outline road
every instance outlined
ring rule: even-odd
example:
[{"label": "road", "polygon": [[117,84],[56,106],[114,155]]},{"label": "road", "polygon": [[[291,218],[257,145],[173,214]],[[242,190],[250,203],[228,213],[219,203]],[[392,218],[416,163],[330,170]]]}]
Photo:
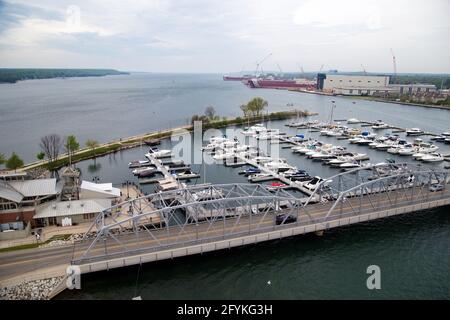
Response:
[{"label": "road", "polygon": [[[110,237],[105,241],[99,241],[90,251],[88,257],[97,260],[105,259],[105,253],[109,256],[121,255],[125,248],[129,250],[153,251],[170,246],[181,247],[189,241],[208,241],[208,239],[238,236],[244,234],[272,231],[275,227],[274,213],[266,214],[249,215],[243,216],[239,219],[235,217],[217,221],[212,224],[204,223],[186,225],[184,229],[171,227],[170,234],[165,228],[151,231],[152,236],[146,231],[139,232],[137,236],[133,234],[125,234],[116,237],[121,243]],[[43,273],[50,269],[60,266],[68,265],[74,257],[76,259],[81,258],[91,242],[85,242],[74,245],[30,249],[0,253],[0,282],[9,278],[19,277],[30,272]],[[338,204],[331,217],[333,218],[351,215],[356,216],[355,210],[361,208],[362,212],[376,211],[372,207],[383,208],[394,207],[393,203],[395,195],[397,193],[398,206],[406,205],[411,203],[411,199],[402,198],[400,192],[393,192],[389,195],[384,193],[372,195],[371,200],[360,202],[359,198],[349,198],[342,205]],[[298,224],[310,224],[325,217],[333,202],[312,204],[307,206],[308,216],[302,209],[299,216]],[[445,198],[450,198],[450,187],[444,191],[433,193],[426,191],[419,196],[413,199],[417,202]],[[411,189],[402,196],[404,197],[412,195]]]}]

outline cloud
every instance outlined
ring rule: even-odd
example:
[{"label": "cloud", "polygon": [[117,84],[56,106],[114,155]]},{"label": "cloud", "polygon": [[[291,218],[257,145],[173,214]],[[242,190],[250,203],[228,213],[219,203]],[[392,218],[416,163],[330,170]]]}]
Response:
[{"label": "cloud", "polygon": [[[447,17],[450,7],[449,0],[435,0],[431,2],[423,0],[280,0],[276,1],[246,0],[213,1],[203,0],[131,0],[126,2],[117,0],[38,0],[0,0],[0,67],[41,66],[106,67],[148,71],[224,72],[241,69],[244,64],[250,69],[254,69],[254,64],[271,51],[274,55],[264,63],[264,70],[275,69],[278,62],[284,70],[297,70],[300,63],[307,70],[317,70],[321,64],[334,69],[359,69],[362,62],[370,71],[391,71],[390,47],[395,48],[400,71],[450,72],[449,47],[450,25]],[[433,52],[434,59],[430,59],[423,47]],[[45,53],[51,54],[52,59],[44,59]]]},{"label": "cloud", "polygon": [[295,10],[293,20],[295,24],[303,26],[309,26],[327,28],[331,27],[352,26],[364,26],[372,30],[381,28],[381,20],[379,8],[371,0],[363,4],[361,0],[342,0],[338,1],[332,0],[308,0],[307,2],[300,6]]}]

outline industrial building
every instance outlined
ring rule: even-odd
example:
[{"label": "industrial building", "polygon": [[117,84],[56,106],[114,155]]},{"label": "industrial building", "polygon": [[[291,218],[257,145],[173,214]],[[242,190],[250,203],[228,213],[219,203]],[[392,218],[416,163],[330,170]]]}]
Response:
[{"label": "industrial building", "polygon": [[324,91],[322,92],[334,93],[336,89],[345,88],[356,88],[354,89],[362,88],[370,90],[377,88],[386,88],[389,84],[389,76],[374,76],[356,75],[352,75],[330,74],[320,73],[317,77],[317,89]]},{"label": "industrial building", "polygon": [[370,96],[375,95],[379,96],[392,94],[399,95],[412,95],[424,93],[431,93],[436,92],[436,86],[431,84],[389,84],[390,78],[391,77],[382,75],[378,76],[368,75],[354,75],[332,74],[319,73],[317,76],[317,89],[323,92],[339,95],[365,95]]}]

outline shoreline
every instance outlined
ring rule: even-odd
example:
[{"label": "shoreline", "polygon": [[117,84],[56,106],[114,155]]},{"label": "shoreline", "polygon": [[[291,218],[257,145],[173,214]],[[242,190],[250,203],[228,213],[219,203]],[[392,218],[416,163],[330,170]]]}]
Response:
[{"label": "shoreline", "polygon": [[416,103],[410,102],[406,102],[387,100],[376,98],[375,98],[368,96],[357,96],[339,95],[330,93],[322,92],[311,91],[297,90],[288,89],[288,91],[312,94],[327,96],[341,97],[349,99],[357,99],[377,102],[397,104],[402,105],[415,106],[427,108],[430,108],[446,110],[450,110],[450,106],[448,105],[435,105]]},{"label": "shoreline", "polygon": [[[193,125],[184,125],[164,130],[140,134],[100,144],[95,150],[85,147],[74,152],[72,156],[72,163],[76,163],[85,160],[103,156],[123,150],[137,147],[145,143],[146,140],[161,140],[169,137],[173,134],[180,130],[186,130],[192,133]],[[299,110],[288,110],[284,111],[274,112],[267,115],[258,116],[247,119],[240,116],[223,120],[208,122],[203,124],[203,130],[212,129],[218,129],[233,125],[240,125],[253,124],[259,122],[266,122],[276,120],[284,120],[296,117],[300,113],[306,117],[317,115],[319,113]],[[40,160],[26,164],[22,167],[16,170],[22,172],[43,167],[50,170],[56,170],[68,164],[69,158],[67,153],[60,155],[54,163],[49,163],[48,160]]]},{"label": "shoreline", "polygon": [[[438,105],[434,105],[415,103],[408,102],[394,101],[386,100],[374,98],[358,97],[357,98],[357,99],[361,99],[371,101],[386,103],[390,103],[402,105],[415,106],[426,108],[432,108],[437,109],[450,110],[450,106]],[[343,97],[350,98],[350,96],[341,96]]]}]

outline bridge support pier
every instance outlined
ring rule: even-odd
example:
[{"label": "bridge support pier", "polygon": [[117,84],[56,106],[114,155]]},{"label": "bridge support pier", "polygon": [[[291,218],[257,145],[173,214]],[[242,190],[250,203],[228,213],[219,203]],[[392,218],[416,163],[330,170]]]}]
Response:
[{"label": "bridge support pier", "polygon": [[323,236],[324,232],[324,230],[318,230],[320,231],[316,231],[314,232],[316,236]]}]

